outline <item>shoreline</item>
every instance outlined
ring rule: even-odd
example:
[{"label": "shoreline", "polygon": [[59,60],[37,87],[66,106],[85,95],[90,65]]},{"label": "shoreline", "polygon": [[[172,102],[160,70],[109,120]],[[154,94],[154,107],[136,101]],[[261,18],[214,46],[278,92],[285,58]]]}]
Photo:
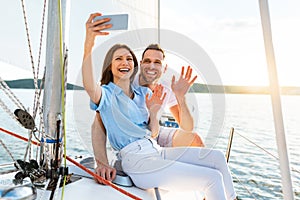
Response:
[{"label": "shoreline", "polygon": [[[189,92],[194,93],[215,93],[236,94],[262,94],[269,95],[270,93],[270,88],[267,86],[233,86],[227,85],[223,86],[217,85],[209,85],[197,83],[194,83]],[[34,89],[34,83],[33,79],[19,79],[15,80],[5,80],[5,81],[10,88],[17,89]],[[280,87],[282,96],[283,95],[300,95],[300,87],[292,86],[282,86],[284,87]],[[85,89],[81,86],[75,85],[76,84],[67,83],[67,90],[83,90]],[[40,85],[42,80],[38,80],[38,85]]]}]

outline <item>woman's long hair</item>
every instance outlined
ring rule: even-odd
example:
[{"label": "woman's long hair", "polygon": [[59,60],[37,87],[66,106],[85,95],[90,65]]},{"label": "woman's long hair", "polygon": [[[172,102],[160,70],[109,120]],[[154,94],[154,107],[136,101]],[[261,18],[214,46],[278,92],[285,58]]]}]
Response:
[{"label": "woman's long hair", "polygon": [[113,82],[113,76],[111,68],[111,66],[113,55],[114,54],[116,50],[123,48],[127,49],[129,51],[133,58],[134,66],[134,71],[130,78],[130,83],[132,83],[138,71],[138,62],[136,57],[132,50],[126,45],[124,44],[116,44],[110,48],[105,57],[102,70],[101,85],[106,85],[110,82]]}]

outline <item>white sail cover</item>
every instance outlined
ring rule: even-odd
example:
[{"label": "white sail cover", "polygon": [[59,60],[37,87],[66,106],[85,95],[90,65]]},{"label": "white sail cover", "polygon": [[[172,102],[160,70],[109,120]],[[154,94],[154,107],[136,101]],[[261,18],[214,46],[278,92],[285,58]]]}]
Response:
[{"label": "white sail cover", "polygon": [[157,28],[159,23],[159,18],[158,14],[159,14],[158,6],[159,2],[156,0],[113,0],[113,3],[117,6],[118,6],[120,10],[129,14],[130,18],[129,24],[131,30],[139,29],[144,28]]}]

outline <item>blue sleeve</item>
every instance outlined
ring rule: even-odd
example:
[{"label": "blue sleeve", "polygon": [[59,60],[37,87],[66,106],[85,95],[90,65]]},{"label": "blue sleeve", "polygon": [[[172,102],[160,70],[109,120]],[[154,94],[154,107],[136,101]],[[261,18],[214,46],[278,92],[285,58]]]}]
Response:
[{"label": "blue sleeve", "polygon": [[106,92],[105,94],[105,89],[102,87],[101,93],[102,92],[99,104],[94,103],[91,99],[90,102],[90,109],[95,111],[98,110],[98,112],[100,108],[103,104],[105,98]]},{"label": "blue sleeve", "polygon": [[96,111],[99,105],[95,104],[91,99],[90,101],[90,109]]}]

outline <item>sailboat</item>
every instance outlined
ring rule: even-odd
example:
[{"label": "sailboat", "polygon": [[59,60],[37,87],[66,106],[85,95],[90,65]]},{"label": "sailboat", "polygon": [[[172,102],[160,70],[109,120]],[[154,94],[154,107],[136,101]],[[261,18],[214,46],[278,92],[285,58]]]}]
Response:
[{"label": "sailboat", "polygon": [[[154,190],[146,191],[132,186],[130,187],[118,186],[105,180],[106,186],[97,184],[94,179],[103,179],[92,171],[94,167],[90,163],[86,164],[84,159],[82,160],[66,156],[65,145],[66,141],[65,128],[65,120],[66,74],[68,45],[66,41],[68,37],[68,31],[66,30],[68,2],[65,0],[57,1],[48,1],[47,41],[46,64],[45,76],[42,82],[44,89],[42,114],[44,134],[41,137],[38,142],[31,141],[31,138],[17,137],[25,141],[34,145],[40,146],[40,151],[39,160],[31,159],[29,162],[18,160],[14,163],[19,172],[12,172],[1,175],[1,180],[11,180],[10,184],[5,185],[1,187],[1,198],[8,199],[56,199],[60,198],[65,199],[99,199],[100,196],[103,199],[156,199],[157,195]],[[19,122],[32,133],[37,131],[34,119],[25,109],[17,109],[14,113]],[[3,131],[14,136],[16,135],[8,131],[1,129]],[[159,34],[156,32],[153,36]],[[127,176],[125,180],[129,180]]]},{"label": "sailboat", "polygon": [[[47,133],[37,145],[41,146],[41,153],[38,163],[49,175],[37,190],[29,181],[24,180],[24,184],[19,187],[8,187],[3,189],[1,195],[11,194],[16,196],[19,190],[23,193],[20,198],[35,199],[56,199],[60,198],[67,199],[110,199],[159,199],[160,196],[155,189],[151,190],[142,190],[133,186],[129,187],[120,186],[108,183],[107,186],[97,184],[94,180],[98,178],[87,165],[84,165],[84,159],[69,158],[65,154],[63,147],[66,143],[64,134],[66,130],[65,119],[65,86],[68,45],[65,41],[68,37],[65,28],[68,20],[66,16],[68,7],[66,1],[62,0],[59,4],[53,1],[48,2],[48,24],[46,65],[47,69],[45,75],[43,106],[43,114],[45,133]],[[133,42],[133,48],[138,48],[154,40],[160,43],[167,42],[164,40],[170,33],[169,31],[156,29],[146,29],[132,32],[130,31],[124,35],[117,36],[113,41],[107,41],[104,45],[110,46],[112,42],[120,41],[125,42],[129,39],[132,43],[132,38],[139,38],[138,43]],[[261,12],[266,42],[266,50],[267,54],[271,54],[269,62],[270,71],[276,67],[272,55],[272,41],[267,40],[271,38],[270,34],[268,14],[268,6],[266,0],[260,0]],[[281,169],[283,180],[283,187],[284,199],[293,199],[293,195],[289,171],[289,163],[285,151],[280,151],[280,157]],[[284,132],[280,115],[274,115],[275,121],[280,125],[277,125],[278,141],[278,149],[286,149],[285,144]],[[280,113],[280,103],[277,84],[277,80],[271,80],[271,85],[276,86],[273,89],[274,113]],[[72,180],[71,183],[64,185],[64,180],[67,174],[76,174],[76,180]],[[188,199],[202,198],[202,195],[191,193],[183,193],[183,196]],[[2,180],[14,179],[16,173],[14,172],[1,175]],[[56,181],[56,186],[51,190],[46,190],[51,179]],[[22,166],[16,166],[22,171]],[[60,183],[63,183],[64,187],[60,187]],[[17,115],[22,111],[18,110]],[[20,161],[19,165],[23,165]],[[29,128],[34,128],[30,125]],[[162,199],[169,199],[167,197]],[[13,198],[18,199],[18,197]]]}]

